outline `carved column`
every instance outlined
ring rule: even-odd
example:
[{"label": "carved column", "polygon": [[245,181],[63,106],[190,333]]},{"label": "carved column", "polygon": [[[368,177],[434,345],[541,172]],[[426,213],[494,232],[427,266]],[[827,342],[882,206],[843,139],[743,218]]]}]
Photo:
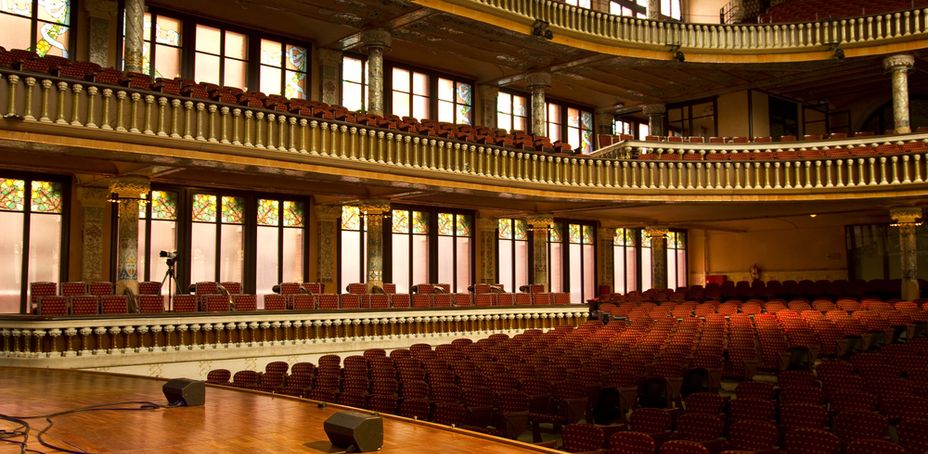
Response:
[{"label": "carved column", "polygon": [[110,191],[119,197],[118,206],[117,235],[117,272],[116,293],[121,294],[127,287],[137,294],[138,290],[138,281],[137,268],[139,251],[138,247],[139,207],[141,196],[148,193],[151,185],[146,177],[119,177],[111,184]]},{"label": "carved column", "polygon": [[598,248],[598,279],[597,281],[599,285],[608,285],[613,292],[615,288],[614,275],[614,244],[617,226],[605,223],[599,227],[597,238],[599,243]]},{"label": "carved column", "polygon": [[643,113],[648,116],[650,133],[652,135],[661,136],[666,135],[664,124],[664,119],[666,111],[666,106],[662,104],[654,104],[650,105],[645,105],[642,110]]},{"label": "carved column", "polygon": [[477,232],[480,249],[480,264],[481,268],[480,283],[496,283],[497,266],[498,260],[496,250],[498,219],[494,217],[478,217],[476,223]]},{"label": "carved column", "polygon": [[336,279],[337,273],[337,258],[338,222],[341,215],[341,205],[315,205],[317,241],[317,279],[330,292],[338,292]]},{"label": "carved column", "polygon": [[392,39],[389,31],[384,29],[374,29],[365,31],[361,35],[362,46],[368,57],[367,63],[368,69],[367,79],[368,85],[368,103],[367,110],[369,114],[384,115],[384,91],[383,56],[390,48]]},{"label": "carved column", "polygon": [[366,257],[367,279],[366,285],[369,293],[375,287],[383,288],[383,219],[390,211],[390,204],[388,200],[380,199],[364,200],[359,203],[359,208],[362,214],[366,217],[367,227]]},{"label": "carved column", "polygon": [[125,20],[124,59],[124,67],[126,71],[143,72],[143,49],[144,41],[143,37],[144,29],[144,13],[145,9],[144,0],[125,0]]},{"label": "carved column", "polygon": [[104,264],[104,222],[106,210],[109,205],[108,198],[110,193],[106,188],[88,187],[78,187],[77,192],[77,197],[81,207],[81,280],[89,282],[94,281],[107,280]]},{"label": "carved column", "polygon": [[316,51],[320,69],[320,85],[321,101],[331,105],[336,105],[341,103],[340,94],[341,81],[340,70],[342,59],[342,52],[337,50],[321,48]]},{"label": "carved column", "polygon": [[548,73],[531,73],[526,78],[526,82],[532,94],[531,106],[532,110],[532,127],[531,134],[538,136],[546,136],[547,134],[545,119],[546,115],[545,96],[545,89],[551,85],[551,75]]},{"label": "carved column", "polygon": [[654,226],[644,229],[650,240],[651,252],[651,262],[652,288],[662,290],[667,288],[667,245],[666,238],[669,231],[668,227],[658,226]]},{"label": "carved column", "polygon": [[88,26],[89,52],[89,61],[96,64],[106,67],[112,66],[110,55],[110,37],[116,35],[115,26],[115,22],[118,6],[116,1],[110,0],[87,0],[83,5],[89,16]]},{"label": "carved column", "polygon": [[478,84],[476,88],[478,99],[477,119],[476,125],[491,128],[497,128],[498,124],[497,117],[497,99],[499,92],[499,88],[493,85]]},{"label": "carved column", "polygon": [[661,15],[661,0],[648,0],[647,15],[648,19],[655,20],[659,20]]},{"label": "carved column", "polygon": [[907,75],[914,67],[914,57],[911,55],[904,54],[887,57],[883,60],[883,65],[885,70],[891,73],[893,104],[894,132],[897,134],[905,134],[911,132],[909,111],[909,99]]},{"label": "carved column", "polygon": [[596,148],[601,148],[605,145],[599,142],[599,134],[610,135],[614,135],[613,127],[615,115],[612,111],[595,111],[595,130],[597,134],[596,139]]},{"label": "carved column", "polygon": [[533,234],[533,245],[532,284],[540,284],[545,286],[545,291],[549,291],[548,278],[548,267],[547,244],[548,231],[551,227],[554,221],[552,216],[548,215],[536,215],[527,217],[526,221],[532,230]]},{"label": "carved column", "polygon": [[901,299],[910,301],[918,299],[920,295],[919,283],[917,279],[917,257],[916,228],[922,221],[922,209],[915,207],[900,207],[890,209],[890,215],[894,224],[899,228],[899,236],[901,264]]}]

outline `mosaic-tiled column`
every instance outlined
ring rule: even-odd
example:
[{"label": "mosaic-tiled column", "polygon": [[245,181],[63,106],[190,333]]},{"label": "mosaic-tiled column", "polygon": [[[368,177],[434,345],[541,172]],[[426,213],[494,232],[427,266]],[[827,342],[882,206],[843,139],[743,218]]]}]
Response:
[{"label": "mosaic-tiled column", "polygon": [[538,136],[546,136],[547,134],[545,119],[546,115],[545,94],[545,89],[551,85],[551,75],[548,73],[532,73],[527,76],[525,80],[532,94],[531,106],[532,110],[532,127],[531,134]]},{"label": "mosaic-tiled column", "polygon": [[117,2],[113,0],[88,0],[83,3],[84,8],[88,13],[89,18],[88,22],[89,58],[90,62],[106,67],[112,66],[110,58],[110,37],[115,35],[115,20],[118,7]]},{"label": "mosaic-tiled column", "polygon": [[614,260],[614,244],[616,233],[616,226],[609,224],[604,224],[599,227],[597,238],[599,243],[597,250],[598,252],[598,284],[603,286],[608,285],[613,292],[615,288],[615,282],[614,269],[615,265]]},{"label": "mosaic-tiled column", "polygon": [[901,299],[910,301],[918,299],[920,295],[919,283],[917,279],[917,255],[916,228],[922,220],[922,209],[917,207],[900,207],[890,209],[891,219],[899,231],[899,237],[901,264]]},{"label": "mosaic-tiled column", "polygon": [[897,134],[911,133],[909,109],[909,96],[907,75],[914,67],[914,57],[911,55],[904,54],[887,57],[882,61],[885,70],[891,72],[891,77],[893,101],[893,107],[894,131]]},{"label": "mosaic-tiled column", "polygon": [[138,249],[139,207],[141,197],[149,192],[150,184],[148,179],[141,177],[121,177],[114,180],[110,187],[110,191],[118,198],[117,242],[116,246],[117,272],[116,290],[119,295],[128,288],[138,294],[138,276],[137,272],[139,248]]},{"label": "mosaic-tiled column", "polygon": [[645,228],[645,234],[650,238],[651,254],[651,272],[652,280],[651,284],[652,288],[659,290],[667,289],[667,235],[669,231],[668,227],[656,226]]},{"label": "mosaic-tiled column", "polygon": [[367,255],[366,265],[367,271],[367,280],[366,285],[369,292],[375,287],[383,288],[383,222],[384,216],[390,214],[390,204],[388,200],[378,199],[372,199],[359,202],[359,209],[366,219],[367,233],[366,251]]},{"label": "mosaic-tiled column", "polygon": [[317,281],[322,283],[329,292],[334,292],[338,290],[336,281],[337,271],[337,261],[338,221],[341,215],[341,205],[313,205],[316,217],[317,251]]},{"label": "mosaic-tiled column", "polygon": [[659,20],[661,15],[661,0],[648,0],[647,15],[648,19],[655,20]]},{"label": "mosaic-tiled column", "polygon": [[526,222],[531,228],[533,232],[533,239],[532,250],[533,254],[532,275],[533,279],[531,283],[536,284],[544,285],[546,292],[549,288],[548,277],[548,265],[547,242],[548,232],[554,222],[552,216],[548,215],[534,215],[526,218]]},{"label": "mosaic-tiled column", "polygon": [[143,48],[144,42],[143,38],[144,30],[144,0],[125,0],[125,35],[124,44],[125,48],[124,59],[124,67],[126,71],[139,72],[143,72]]},{"label": "mosaic-tiled column", "polygon": [[601,148],[605,145],[599,143],[599,134],[612,135],[613,133],[613,126],[615,115],[612,111],[597,111],[595,114],[595,130],[597,134],[595,148]]},{"label": "mosaic-tiled column", "polygon": [[384,55],[390,48],[392,39],[389,31],[384,29],[374,29],[363,32],[361,37],[362,47],[366,52],[368,56],[367,64],[368,68],[367,80],[368,84],[368,101],[367,112],[371,114],[384,115],[384,82],[383,59]]},{"label": "mosaic-tiled column", "polygon": [[477,104],[478,102],[476,125],[491,128],[497,128],[498,124],[497,117],[497,100],[499,92],[499,88],[494,85],[478,84],[476,89],[477,95]]},{"label": "mosaic-tiled column", "polygon": [[498,219],[494,217],[479,217],[476,222],[476,226],[480,250],[480,264],[481,268],[480,283],[496,283],[497,265],[498,262],[496,250]]},{"label": "mosaic-tiled column", "polygon": [[81,209],[80,213],[81,231],[81,281],[96,281],[105,280],[104,253],[104,223],[106,210],[109,206],[108,198],[110,193],[107,189],[94,187],[78,187],[77,196]]},{"label": "mosaic-tiled column", "polygon": [[332,105],[336,105],[341,103],[340,96],[340,88],[341,82],[340,69],[343,55],[341,51],[330,49],[321,48],[316,50],[316,55],[318,59],[320,70],[320,90],[322,102]]},{"label": "mosaic-tiled column", "polygon": [[664,120],[666,110],[666,106],[662,104],[652,104],[643,106],[642,112],[649,118],[649,123],[650,135],[662,136],[665,135]]}]

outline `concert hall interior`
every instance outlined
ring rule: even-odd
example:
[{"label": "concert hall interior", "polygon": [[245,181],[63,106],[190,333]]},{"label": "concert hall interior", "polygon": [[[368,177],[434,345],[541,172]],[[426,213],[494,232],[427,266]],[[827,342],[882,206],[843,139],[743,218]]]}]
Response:
[{"label": "concert hall interior", "polygon": [[[384,451],[658,453],[927,453],[928,444],[928,228],[922,224],[928,200],[928,0],[233,0],[0,0],[0,382],[0,442],[12,448],[82,452],[219,450],[346,452],[330,444],[322,421],[344,409],[384,416]],[[183,408],[166,407],[160,386],[182,377],[206,382],[206,404]],[[113,410],[125,401],[142,414]],[[126,436],[90,426],[124,427]]]}]

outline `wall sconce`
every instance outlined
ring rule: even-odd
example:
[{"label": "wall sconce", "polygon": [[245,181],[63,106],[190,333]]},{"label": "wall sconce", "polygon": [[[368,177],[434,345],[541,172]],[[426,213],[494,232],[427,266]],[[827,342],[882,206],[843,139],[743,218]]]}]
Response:
[{"label": "wall sconce", "polygon": [[845,54],[844,50],[840,47],[840,43],[829,43],[829,48],[833,53],[833,58],[837,60],[842,60],[845,58]]},{"label": "wall sconce", "polygon": [[121,196],[116,192],[112,192],[107,200],[108,202],[113,203],[118,203],[122,201],[137,201],[141,203],[146,204],[150,202],[147,198],[145,194],[143,194],[139,197],[135,197]]},{"label": "wall sconce", "polygon": [[681,46],[680,44],[669,44],[670,52],[673,60],[681,63],[685,61],[685,54],[680,50]]},{"label": "wall sconce", "polygon": [[549,40],[553,39],[553,32],[549,28],[549,22],[541,20],[536,20],[532,26],[532,36],[542,37]]}]

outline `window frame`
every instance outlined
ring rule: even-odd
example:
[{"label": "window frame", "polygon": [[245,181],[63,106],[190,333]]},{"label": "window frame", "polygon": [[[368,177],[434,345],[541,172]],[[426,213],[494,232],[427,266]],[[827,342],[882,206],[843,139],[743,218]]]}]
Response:
[{"label": "window frame", "polygon": [[[609,0],[609,13],[616,16],[625,17],[645,19],[647,18],[647,6],[640,5],[634,0]],[[617,14],[613,12],[613,7],[627,9],[632,13],[631,15],[621,14],[625,11],[621,11]]]},{"label": "window frame", "polygon": [[[573,151],[580,147],[580,153],[586,155],[583,149],[583,131],[588,131],[582,127],[582,118],[584,113],[590,114],[591,125],[588,130],[590,133],[590,154],[595,148],[595,109],[577,104],[550,98],[545,98],[545,133],[552,142],[557,141],[550,134],[551,124],[556,124],[559,126],[560,136],[559,140],[564,143],[568,143],[569,130],[573,127],[568,124],[569,117],[568,113],[569,109],[574,109],[578,110],[578,118],[580,125],[577,129],[579,130],[581,143],[576,147],[572,148]],[[559,117],[557,122],[552,122],[548,115],[551,104],[559,107]]]},{"label": "window frame", "polygon": [[[276,228],[278,237],[277,242],[277,283],[284,282],[284,256],[285,242],[284,233],[287,229],[294,230],[298,229],[302,231],[303,235],[301,248],[302,252],[301,266],[302,270],[302,281],[306,281],[308,276],[309,216],[310,205],[302,198],[283,195],[257,195],[252,199],[255,209],[254,224],[255,235],[254,237],[256,248],[253,254],[252,264],[255,268],[255,274],[252,281],[257,288],[257,268],[258,264],[257,255],[257,232],[260,227]],[[259,224],[257,219],[260,200],[273,200],[278,202],[278,226]],[[287,226],[284,220],[287,201],[302,204],[303,213],[302,226]],[[254,294],[258,294],[259,289],[255,288]]]},{"label": "window frame", "polygon": [[[531,106],[531,94],[516,91],[506,90],[500,90],[498,94],[503,94],[510,97],[509,107],[510,113],[503,112],[499,110],[500,99],[497,95],[497,103],[495,108],[497,113],[497,121],[496,128],[505,129],[511,133],[514,131],[531,132],[532,119],[531,118],[532,111]],[[515,114],[515,104],[514,99],[517,97],[524,99],[525,112],[524,116]],[[510,119],[509,124],[504,126],[500,122],[500,114],[510,115]],[[524,118],[524,128],[519,129],[515,128],[515,118]]]},{"label": "window frame", "polygon": [[[74,61],[78,42],[77,34],[75,30],[76,17],[79,13],[78,9],[79,5],[78,0],[68,0],[69,4],[69,17],[70,23],[67,24],[68,29],[67,54],[65,57]],[[38,26],[39,22],[53,23],[46,21],[40,21],[38,18],[38,12],[39,4],[38,0],[32,0],[31,14],[29,18],[30,22],[30,41],[29,50],[38,53],[36,48],[37,44]],[[16,14],[0,11],[0,13],[14,17],[25,18],[25,16],[20,16]],[[65,24],[54,23],[60,25]]]},{"label": "window frame", "polygon": [[[694,136],[701,137],[694,133],[694,119],[708,118],[708,115],[704,115],[694,116],[693,108],[698,105],[711,103],[713,111],[712,115],[713,123],[713,131],[707,132],[705,136],[700,136],[705,138],[717,136],[719,128],[718,107],[718,97],[707,97],[684,102],[671,104],[667,105],[666,123],[669,136],[672,131],[684,137]],[[671,110],[680,109],[681,115],[680,120],[671,120]]]},{"label": "window frame", "polygon": [[[581,302],[571,304],[585,304],[587,299],[595,297],[597,290],[598,245],[597,240],[598,230],[595,222],[580,220],[555,218],[554,223],[560,227],[561,237],[561,257],[562,287],[561,292],[571,293],[571,286],[570,282],[574,265],[570,259],[570,244],[577,244],[581,246],[580,281],[582,286],[579,290]],[[587,276],[583,264],[584,246],[590,246],[592,250],[592,256],[593,262],[591,271],[593,288],[591,295],[586,295],[583,286]],[[581,225],[581,243],[570,243],[569,228],[571,224]],[[549,288],[552,278],[551,263],[553,259],[551,251],[551,237],[549,232],[544,232],[547,236],[546,243],[548,251],[548,276]],[[588,243],[583,241],[583,227],[591,228],[592,240]]]},{"label": "window frame", "polygon": [[[526,285],[532,280],[531,265],[532,251],[531,232],[530,227],[524,219],[514,218],[500,218],[497,222],[497,227],[495,230],[497,240],[495,245],[497,261],[495,281],[500,284],[505,288],[511,288],[511,292],[519,292],[518,271],[521,265],[517,260],[518,255],[516,246],[518,242],[524,242],[526,247],[525,262],[521,264],[526,270]],[[501,253],[501,246],[505,242],[510,242],[510,248],[511,278],[510,282],[501,282],[501,265],[500,261]],[[507,220],[511,234],[509,239],[500,237],[499,225]],[[516,239],[516,225],[521,222],[524,226],[525,232],[525,239]]]},{"label": "window frame", "polygon": [[[369,104],[368,95],[368,79],[367,68],[368,60],[366,56],[354,54],[343,54],[341,62],[339,66],[339,76],[340,80],[339,91],[339,105],[347,106],[345,99],[345,84],[353,84],[360,85],[361,91],[361,95],[360,110],[367,110]],[[360,83],[346,80],[345,76],[344,65],[345,58],[349,58],[354,60],[358,60],[361,64]]]},{"label": "window frame", "polygon": [[476,84],[474,80],[457,75],[394,61],[384,61],[384,78],[383,85],[384,111],[385,115],[395,115],[403,117],[393,111],[393,69],[399,69],[411,72],[410,79],[410,115],[418,120],[424,120],[413,115],[412,101],[416,95],[412,93],[413,85],[412,73],[424,74],[428,80],[429,93],[427,96],[429,113],[426,119],[438,122],[438,104],[438,78],[449,79],[455,83],[463,83],[471,86],[471,107],[468,125],[474,126],[475,96]]}]

